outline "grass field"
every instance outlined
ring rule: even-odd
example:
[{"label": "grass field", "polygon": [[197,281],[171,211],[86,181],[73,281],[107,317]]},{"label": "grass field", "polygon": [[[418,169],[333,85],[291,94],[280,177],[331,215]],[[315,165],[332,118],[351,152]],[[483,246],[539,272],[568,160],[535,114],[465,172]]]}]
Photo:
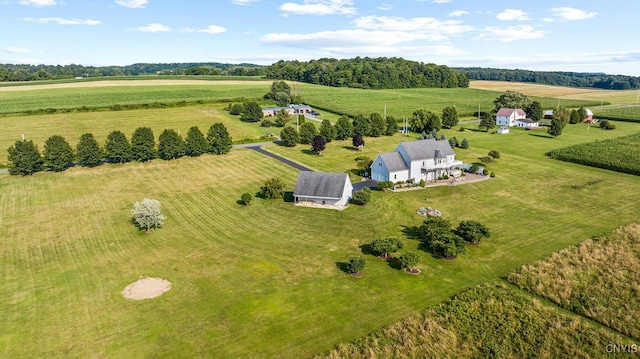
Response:
[{"label": "grass field", "polygon": [[640,339],[640,325],[637,319],[640,314],[640,285],[637,280],[640,275],[640,225],[634,224],[618,230],[612,234],[588,240],[577,246],[560,251],[541,261],[523,267],[516,272],[510,273],[507,278],[511,282],[522,288],[549,299],[563,307],[591,318],[607,326],[636,339]]},{"label": "grass field", "polygon": [[464,291],[448,301],[382,329],[353,343],[341,345],[323,357],[332,359],[347,358],[450,358],[523,358],[527,357],[548,358],[570,357],[574,358],[607,357],[607,345],[614,343],[633,345],[638,343],[587,322],[502,284],[488,284]]},{"label": "grass field", "polygon": [[[293,168],[249,150],[233,150],[229,155],[84,168],[73,168],[63,173],[40,173],[28,178],[0,175],[0,272],[3,280],[0,301],[7,304],[0,313],[0,354],[6,357],[50,357],[54,358],[127,357],[301,358],[328,352],[337,343],[348,342],[435,305],[468,288],[500,279],[515,269],[593,236],[638,220],[640,203],[631,200],[640,190],[639,177],[549,159],[544,154],[552,149],[639,132],[639,124],[618,123],[615,131],[586,131],[586,125],[568,125],[561,137],[551,139],[543,132],[517,130],[505,136],[477,131],[470,124],[467,131],[445,130],[446,137],[468,138],[471,148],[456,151],[458,159],[475,163],[491,149],[499,149],[502,158],[488,166],[497,178],[482,182],[399,193],[375,192],[371,204],[339,211],[300,208],[284,202],[255,199],[249,208],[236,203],[243,192],[254,193],[268,177],[282,178],[291,192],[298,174]],[[402,228],[421,224],[415,209],[428,205],[438,208],[454,223],[471,218],[488,225],[493,236],[454,261],[438,260],[421,251],[421,276],[410,276],[369,255],[363,278],[357,280],[338,270],[338,263],[361,252],[360,246],[379,236],[401,237],[409,250],[417,250],[418,243],[404,238]],[[224,121],[232,134],[261,135],[256,124],[247,125],[221,111],[215,115],[208,106],[179,108],[11,117],[0,118],[1,124],[15,132],[2,141],[15,142],[23,125],[40,134],[26,134],[40,145],[50,134],[63,134],[69,141],[90,130],[102,141],[109,131],[119,129],[129,134],[138,126],[149,125],[158,133],[164,128],[182,128],[198,125],[204,131],[213,122]],[[343,172],[355,167],[356,152],[348,141],[331,142],[322,157],[310,154],[306,145],[289,148],[270,146],[265,148],[318,170]],[[129,212],[134,202],[146,197],[159,199],[168,218],[165,227],[147,236],[129,224]],[[158,276],[172,281],[172,290],[157,299],[139,302],[122,299],[119,291],[141,276]],[[364,154],[371,157],[394,148],[403,138],[399,135],[366,140]],[[577,190],[571,186],[597,180],[595,185]],[[363,99],[354,91],[353,104]]]}]

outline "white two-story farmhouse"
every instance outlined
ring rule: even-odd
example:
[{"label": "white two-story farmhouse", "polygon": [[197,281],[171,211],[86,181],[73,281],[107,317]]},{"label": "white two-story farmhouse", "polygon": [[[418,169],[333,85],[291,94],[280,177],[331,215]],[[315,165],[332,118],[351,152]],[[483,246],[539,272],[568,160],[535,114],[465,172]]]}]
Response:
[{"label": "white two-story farmhouse", "polygon": [[371,168],[372,180],[385,181],[389,180],[395,182],[406,181],[412,179],[416,182],[423,180],[427,181],[437,179],[445,175],[450,175],[460,167],[464,163],[455,159],[455,154],[447,140],[426,139],[406,142],[401,142],[393,152],[389,153],[383,153],[377,156],[373,162]]},{"label": "white two-story farmhouse", "polygon": [[521,120],[526,120],[526,113],[520,108],[516,109],[510,108],[500,108],[496,115],[496,126],[507,126],[509,127],[516,126],[516,121]]}]

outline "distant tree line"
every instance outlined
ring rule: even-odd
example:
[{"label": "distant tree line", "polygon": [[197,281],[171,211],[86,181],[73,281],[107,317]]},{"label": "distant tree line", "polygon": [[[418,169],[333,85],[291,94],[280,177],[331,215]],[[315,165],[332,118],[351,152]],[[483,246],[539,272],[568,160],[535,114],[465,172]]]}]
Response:
[{"label": "distant tree line", "polygon": [[265,76],[270,79],[288,80],[337,87],[349,87],[375,89],[398,88],[445,88],[468,87],[468,78],[460,72],[445,66],[430,63],[426,64],[399,58],[382,58],[357,57],[350,59],[342,59],[324,58],[306,62],[282,60],[265,68]]},{"label": "distant tree line", "polygon": [[24,139],[17,142],[8,149],[9,173],[13,175],[31,175],[42,170],[47,170],[59,172],[76,165],[91,167],[98,166],[105,162],[122,164],[126,162],[134,161],[145,162],[158,157],[165,160],[176,159],[185,155],[196,157],[206,153],[219,155],[228,153],[232,147],[232,139],[223,123],[215,123],[209,129],[206,136],[195,126],[190,128],[185,139],[179,133],[172,129],[166,129],[160,134],[157,145],[152,129],[148,127],[139,127],[133,132],[130,142],[124,133],[118,130],[110,132],[103,147],[95,139],[92,133],[86,133],[82,135],[74,149],[62,136],[54,135],[50,137],[45,141],[43,154],[31,140]]},{"label": "distant tree line", "polygon": [[237,76],[264,76],[265,66],[250,64],[229,64],[212,62],[214,63],[141,63],[124,66],[107,66],[101,67],[77,65],[75,64],[63,65],[0,64],[0,82],[69,79],[79,77],[90,78],[95,77],[118,76],[159,75],[204,75]]},{"label": "distant tree line", "polygon": [[535,71],[515,69],[516,70],[489,68],[456,68],[454,69],[467,76],[469,80],[484,80],[499,81],[520,82],[537,83],[551,85],[573,87],[590,87],[604,89],[623,90],[640,88],[640,77],[623,75],[610,75],[602,73],[557,72]]}]

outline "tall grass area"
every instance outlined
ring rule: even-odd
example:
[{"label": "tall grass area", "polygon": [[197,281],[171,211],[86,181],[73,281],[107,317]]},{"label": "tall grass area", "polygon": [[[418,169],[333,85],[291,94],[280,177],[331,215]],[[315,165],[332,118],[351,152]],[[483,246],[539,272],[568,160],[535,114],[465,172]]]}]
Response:
[{"label": "tall grass area", "polygon": [[549,299],[563,307],[590,318],[636,339],[640,339],[640,323],[637,319],[640,315],[640,284],[637,280],[640,276],[640,224],[633,224],[617,230],[611,234],[594,237],[577,246],[562,250],[541,261],[527,265],[508,275],[508,280],[519,287]]},{"label": "tall grass area", "polygon": [[607,345],[614,343],[636,344],[627,339],[549,306],[530,296],[501,284],[487,284],[464,291],[453,298],[435,307],[405,319],[349,344],[342,344],[327,354],[315,358],[380,358],[456,358],[460,357],[479,358],[524,358],[528,357],[547,358],[570,357],[574,358],[607,357]]},{"label": "tall grass area", "polygon": [[602,168],[625,173],[640,175],[640,132],[632,135],[601,141],[580,144],[553,150],[548,153],[552,158],[584,165]]}]

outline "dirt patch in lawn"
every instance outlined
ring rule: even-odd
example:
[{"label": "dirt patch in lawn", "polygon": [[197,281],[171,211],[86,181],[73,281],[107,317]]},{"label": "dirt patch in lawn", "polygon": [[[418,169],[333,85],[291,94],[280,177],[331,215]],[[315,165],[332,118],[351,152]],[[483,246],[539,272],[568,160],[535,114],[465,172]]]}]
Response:
[{"label": "dirt patch in lawn", "polygon": [[127,299],[140,300],[155,298],[170,290],[171,288],[171,283],[165,279],[159,278],[152,278],[144,277],[130,284],[122,291],[122,295]]}]

